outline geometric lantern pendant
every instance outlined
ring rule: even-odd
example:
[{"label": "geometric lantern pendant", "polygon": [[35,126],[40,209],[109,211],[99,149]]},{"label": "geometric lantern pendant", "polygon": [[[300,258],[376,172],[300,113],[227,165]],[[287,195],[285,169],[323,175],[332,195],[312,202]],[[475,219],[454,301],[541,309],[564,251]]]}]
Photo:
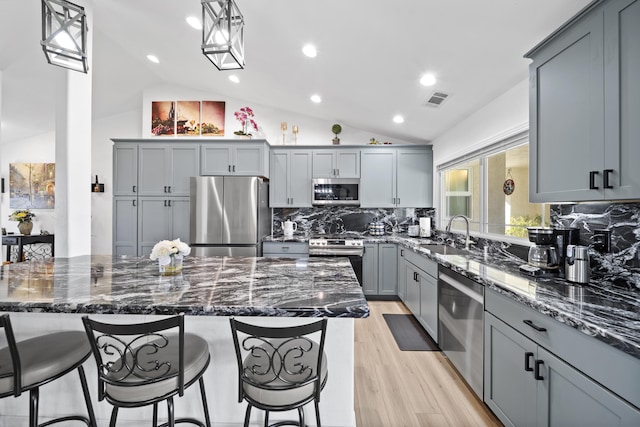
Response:
[{"label": "geometric lantern pendant", "polygon": [[86,73],[88,69],[87,44],[87,26],[84,8],[64,0],[42,0],[42,39],[41,44],[47,60],[51,64]]},{"label": "geometric lantern pendant", "polygon": [[245,65],[244,52],[244,19],[234,0],[201,0],[202,8],[202,50],[204,55],[220,70],[242,69]]}]

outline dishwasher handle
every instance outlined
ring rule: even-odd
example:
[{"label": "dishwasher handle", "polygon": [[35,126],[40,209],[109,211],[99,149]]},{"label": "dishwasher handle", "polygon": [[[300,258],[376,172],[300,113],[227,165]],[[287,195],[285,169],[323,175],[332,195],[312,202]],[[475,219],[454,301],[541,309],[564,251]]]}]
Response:
[{"label": "dishwasher handle", "polygon": [[446,283],[446,284],[463,293],[477,302],[484,305],[484,298],[483,294],[476,291],[469,286],[459,281],[452,277],[441,272],[439,275],[439,279]]}]

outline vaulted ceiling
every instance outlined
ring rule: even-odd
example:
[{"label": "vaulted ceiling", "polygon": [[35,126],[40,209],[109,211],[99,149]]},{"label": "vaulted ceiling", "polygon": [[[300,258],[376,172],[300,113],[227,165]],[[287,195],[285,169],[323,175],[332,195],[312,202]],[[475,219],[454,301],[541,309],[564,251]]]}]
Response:
[{"label": "vaulted ceiling", "polygon": [[[201,16],[200,0],[94,0],[92,33],[93,117],[100,118],[139,107],[143,88],[164,84],[183,86],[332,121],[409,141],[424,142],[432,140],[528,76],[528,62],[522,55],[585,6],[590,0],[346,0],[235,0],[245,17],[246,69],[232,72],[217,70],[201,53],[201,34],[185,23],[186,16]],[[35,0],[0,0],[0,69],[2,73],[2,141],[11,141],[53,129],[55,88],[51,83],[58,68],[47,64],[39,45],[41,27],[40,2]],[[439,108],[428,107],[425,102],[435,90],[451,95]],[[421,86],[418,79],[427,72],[433,73],[439,81],[432,87]],[[300,50],[305,43],[313,43],[319,52],[316,58],[306,58]],[[315,105],[308,99],[314,93],[321,94],[323,102]],[[155,54],[161,61],[154,65],[146,59],[146,54]],[[395,114],[404,115],[404,124],[392,123]],[[240,83],[232,83],[227,77],[233,73],[239,77]]]}]

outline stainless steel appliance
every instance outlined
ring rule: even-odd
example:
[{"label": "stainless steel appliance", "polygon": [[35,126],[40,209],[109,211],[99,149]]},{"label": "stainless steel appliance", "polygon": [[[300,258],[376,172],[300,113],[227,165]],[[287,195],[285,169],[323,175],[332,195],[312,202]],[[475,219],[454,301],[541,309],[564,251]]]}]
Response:
[{"label": "stainless steel appliance", "polygon": [[561,277],[565,277],[565,260],[567,256],[567,250],[569,245],[578,245],[579,243],[580,229],[573,227],[554,227],[554,242],[558,252],[558,258],[559,272]]},{"label": "stainless steel appliance", "polygon": [[360,206],[359,191],[360,179],[348,179],[330,178],[328,179],[313,179],[312,184],[312,205],[317,206],[343,205],[356,206]]},{"label": "stainless steel appliance", "polygon": [[441,349],[479,398],[483,399],[483,331],[484,309],[484,286],[469,279],[447,268],[440,266],[438,284],[438,314],[439,318],[438,331],[439,345]]},{"label": "stainless steel appliance", "polygon": [[268,184],[263,178],[257,177],[212,176],[208,177],[190,177],[190,241],[193,256],[261,256],[261,238],[271,233],[271,217],[268,205]]},{"label": "stainless steel appliance", "polygon": [[325,237],[315,238],[309,239],[309,257],[347,257],[349,260],[358,280],[359,284],[362,285],[362,260],[364,252],[363,240],[355,237],[327,236]]},{"label": "stainless steel appliance", "polygon": [[533,227],[527,227],[529,240],[534,244],[529,248],[528,257],[528,264],[520,266],[520,270],[531,275],[557,274],[559,267],[558,251],[555,245],[556,235],[553,228]]},{"label": "stainless steel appliance", "polygon": [[590,282],[590,261],[587,246],[568,245],[567,250],[567,255],[565,261],[565,274],[568,281],[585,284]]}]

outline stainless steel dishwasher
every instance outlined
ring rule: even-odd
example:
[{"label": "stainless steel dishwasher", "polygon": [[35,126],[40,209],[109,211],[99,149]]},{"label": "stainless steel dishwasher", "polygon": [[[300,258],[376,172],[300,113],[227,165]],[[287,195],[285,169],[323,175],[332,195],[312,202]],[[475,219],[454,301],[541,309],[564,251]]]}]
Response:
[{"label": "stainless steel dishwasher", "polygon": [[439,345],[442,350],[479,398],[483,399],[483,329],[484,307],[484,286],[471,280],[464,276],[445,267],[439,266],[438,290],[439,306],[438,310],[439,320],[438,327]]}]

